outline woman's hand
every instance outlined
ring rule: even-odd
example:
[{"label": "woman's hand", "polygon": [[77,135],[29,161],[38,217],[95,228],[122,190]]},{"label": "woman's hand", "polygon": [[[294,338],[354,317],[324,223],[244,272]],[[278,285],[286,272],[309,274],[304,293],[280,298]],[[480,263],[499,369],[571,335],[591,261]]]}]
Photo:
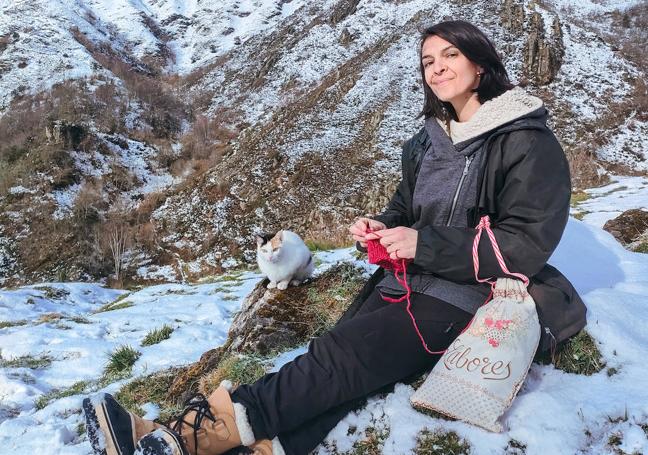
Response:
[{"label": "woman's hand", "polygon": [[351,233],[354,240],[360,243],[361,247],[366,248],[366,234],[370,231],[377,231],[386,229],[386,225],[381,222],[367,218],[358,218],[353,225],[349,227],[349,232]]},{"label": "woman's hand", "polygon": [[366,240],[380,239],[380,243],[384,246],[389,254],[391,259],[414,259],[416,253],[416,249],[418,238],[418,230],[406,227],[400,226],[394,228],[381,230],[379,233],[370,233],[365,236]]}]

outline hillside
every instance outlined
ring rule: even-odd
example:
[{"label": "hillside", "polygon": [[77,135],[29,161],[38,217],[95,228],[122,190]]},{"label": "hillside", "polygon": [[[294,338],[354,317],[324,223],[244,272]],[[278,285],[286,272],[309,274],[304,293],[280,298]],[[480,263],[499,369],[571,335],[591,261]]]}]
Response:
[{"label": "hillside", "polygon": [[575,190],[606,183],[606,168],[618,174],[647,172],[645,58],[642,50],[648,8],[641,2],[501,1],[299,1],[58,1],[46,2],[7,2],[0,7],[0,133],[5,139],[0,148],[0,282],[6,285],[52,280],[110,280],[115,283],[191,280],[254,260],[253,233],[288,227],[315,243],[345,246],[345,228],[356,215],[380,212],[399,178],[400,144],[422,126],[417,114],[423,101],[416,61],[417,27],[449,17],[467,19],[483,27],[498,47],[513,79],[547,102],[552,125],[572,163]]}]

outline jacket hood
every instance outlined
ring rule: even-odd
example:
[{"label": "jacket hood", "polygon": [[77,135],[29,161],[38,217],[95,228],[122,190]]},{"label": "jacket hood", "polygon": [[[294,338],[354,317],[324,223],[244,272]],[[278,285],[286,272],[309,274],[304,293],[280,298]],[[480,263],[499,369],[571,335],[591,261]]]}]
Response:
[{"label": "jacket hood", "polygon": [[525,90],[520,87],[515,87],[482,104],[469,120],[465,122],[457,122],[451,119],[449,132],[444,121],[435,119],[455,145],[466,141],[470,142],[486,133],[511,123],[515,121],[517,128],[526,128],[528,123],[533,123],[535,127],[546,126],[547,111],[542,100],[538,97],[527,94]]}]

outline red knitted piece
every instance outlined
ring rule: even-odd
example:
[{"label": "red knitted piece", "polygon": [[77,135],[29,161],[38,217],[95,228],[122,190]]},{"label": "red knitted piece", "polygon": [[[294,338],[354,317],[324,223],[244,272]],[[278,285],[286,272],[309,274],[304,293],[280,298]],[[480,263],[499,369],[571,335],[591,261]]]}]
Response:
[{"label": "red knitted piece", "polygon": [[381,244],[379,240],[367,240],[367,250],[369,263],[378,265],[386,270],[390,270],[396,273],[401,273],[405,271],[405,264],[412,261],[409,259],[391,259],[385,247]]}]

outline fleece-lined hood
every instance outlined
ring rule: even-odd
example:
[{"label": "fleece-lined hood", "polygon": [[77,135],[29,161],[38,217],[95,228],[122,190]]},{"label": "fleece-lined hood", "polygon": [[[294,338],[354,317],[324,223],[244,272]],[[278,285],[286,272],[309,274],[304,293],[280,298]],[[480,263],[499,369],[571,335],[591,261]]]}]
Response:
[{"label": "fleece-lined hood", "polygon": [[470,141],[488,132],[520,119],[527,118],[545,123],[547,114],[543,101],[537,97],[527,94],[525,90],[519,87],[515,87],[496,97],[483,103],[468,121],[462,122],[450,121],[450,131],[448,131],[445,122],[439,119],[435,119],[455,145],[463,142]]}]

